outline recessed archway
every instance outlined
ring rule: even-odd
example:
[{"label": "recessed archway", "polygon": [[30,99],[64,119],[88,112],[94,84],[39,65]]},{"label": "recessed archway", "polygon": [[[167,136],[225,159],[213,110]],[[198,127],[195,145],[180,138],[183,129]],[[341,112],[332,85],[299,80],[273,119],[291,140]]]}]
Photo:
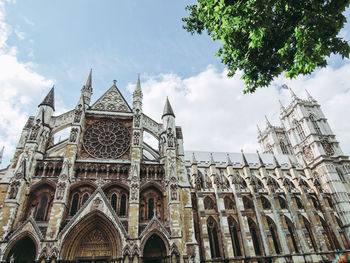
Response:
[{"label": "recessed archway", "polygon": [[97,259],[102,260],[111,260],[116,259],[121,256],[121,243],[119,233],[113,224],[105,215],[98,211],[86,215],[78,224],[74,226],[66,236],[63,243],[61,255],[61,258],[65,260],[93,260]]},{"label": "recessed archway", "polygon": [[36,256],[37,251],[36,246],[34,242],[30,237],[26,236],[25,236],[15,243],[12,247],[10,251],[7,255],[7,262],[14,262],[29,263],[34,261]]},{"label": "recessed archway", "polygon": [[150,236],[145,244],[143,251],[143,262],[146,263],[165,263],[167,259],[167,254],[166,247],[163,241],[157,234],[154,234]]}]

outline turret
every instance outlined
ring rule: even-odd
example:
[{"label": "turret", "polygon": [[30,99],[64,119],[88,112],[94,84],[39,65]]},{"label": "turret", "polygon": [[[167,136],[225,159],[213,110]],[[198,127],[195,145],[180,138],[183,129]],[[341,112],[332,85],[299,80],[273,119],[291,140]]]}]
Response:
[{"label": "turret", "polygon": [[162,119],[163,124],[163,128],[166,133],[167,139],[167,147],[170,148],[175,147],[175,122],[175,115],[168,99],[167,97],[163,112]]},{"label": "turret", "polygon": [[38,109],[36,118],[34,119],[38,120],[38,119],[44,124],[49,124],[50,121],[54,110],[55,110],[54,101],[54,86],[53,86],[42,102],[38,105]]}]

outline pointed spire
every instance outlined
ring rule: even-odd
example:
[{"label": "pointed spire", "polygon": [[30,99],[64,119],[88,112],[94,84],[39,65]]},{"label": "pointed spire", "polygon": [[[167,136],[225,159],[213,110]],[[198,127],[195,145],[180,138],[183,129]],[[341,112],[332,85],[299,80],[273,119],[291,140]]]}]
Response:
[{"label": "pointed spire", "polygon": [[214,161],[212,153],[210,153],[210,160],[209,165],[212,166],[210,165],[215,165],[215,161]]},{"label": "pointed spire", "polygon": [[4,146],[3,146],[0,152],[0,165],[2,162],[2,160],[4,152]]},{"label": "pointed spire", "polygon": [[133,97],[135,101],[135,98],[141,98],[141,100],[143,95],[142,92],[140,80],[140,74],[138,74],[138,77],[136,87],[133,93]]},{"label": "pointed spire", "polygon": [[284,112],[286,110],[284,106],[281,101],[282,100],[279,100],[280,108],[281,112]]},{"label": "pointed spire", "polygon": [[295,95],[295,94],[293,90],[289,87],[288,88],[289,90],[293,101],[294,100],[299,98]]},{"label": "pointed spire", "polygon": [[243,149],[241,149],[242,159],[243,167],[249,167],[249,165],[244,154]]},{"label": "pointed spire", "polygon": [[273,163],[275,167],[276,168],[280,168],[281,167],[277,159],[276,158],[276,157],[273,153]]},{"label": "pointed spire", "polygon": [[233,165],[231,160],[229,154],[227,154],[226,161],[226,168],[228,166],[232,166]]},{"label": "pointed spire", "polygon": [[305,91],[307,95],[308,100],[312,102],[316,102],[316,101],[310,94],[306,88]]},{"label": "pointed spire", "polygon": [[92,70],[91,68],[86,82],[85,87],[90,88],[92,87]]},{"label": "pointed spire", "polygon": [[171,115],[171,116],[175,117],[175,115],[169,101],[168,97],[167,96],[166,101],[163,112],[162,118],[167,115]]},{"label": "pointed spire", "polygon": [[272,126],[266,115],[265,114],[266,123],[267,127],[272,127]]},{"label": "pointed spire", "polygon": [[54,110],[55,110],[54,101],[54,85],[44,99],[38,106],[44,105],[49,106]]},{"label": "pointed spire", "polygon": [[262,133],[258,124],[257,123],[258,136],[261,136],[261,132]]},{"label": "pointed spire", "polygon": [[265,165],[260,155],[258,149],[257,152],[259,164],[260,167],[265,167]]},{"label": "pointed spire", "polygon": [[193,165],[197,165],[197,160],[196,160],[194,152],[192,152],[192,160],[191,164]]}]

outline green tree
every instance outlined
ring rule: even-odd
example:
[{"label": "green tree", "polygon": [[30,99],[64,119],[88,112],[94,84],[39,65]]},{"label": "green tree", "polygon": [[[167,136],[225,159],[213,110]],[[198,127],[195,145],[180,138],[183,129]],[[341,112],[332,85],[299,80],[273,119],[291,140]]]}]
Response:
[{"label": "green tree", "polygon": [[198,4],[185,7],[190,12],[189,16],[182,19],[185,23],[184,28],[192,34],[206,32],[214,40],[219,40],[223,43],[216,55],[220,56],[222,63],[226,65],[229,71],[228,76],[232,77],[238,69],[242,70],[246,86],[244,92],[254,92],[256,88],[268,86],[274,78],[284,72],[287,77],[294,78],[300,74],[304,75],[309,74],[319,67],[325,67],[327,63],[326,58],[332,54],[339,54],[344,58],[349,56],[350,48],[347,42],[338,36],[339,31],[343,28],[346,19],[342,12],[349,6],[350,0],[220,0],[197,0]]}]

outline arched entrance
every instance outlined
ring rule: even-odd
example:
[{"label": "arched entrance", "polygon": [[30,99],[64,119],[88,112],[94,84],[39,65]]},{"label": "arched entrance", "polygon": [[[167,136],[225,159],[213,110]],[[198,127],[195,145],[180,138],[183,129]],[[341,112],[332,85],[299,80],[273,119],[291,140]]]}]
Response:
[{"label": "arched entrance", "polygon": [[29,263],[34,261],[35,260],[36,252],[36,247],[33,241],[30,237],[26,236],[21,239],[15,243],[15,244],[7,255],[7,262],[14,262]]},{"label": "arched entrance", "polygon": [[154,235],[150,236],[145,245],[143,251],[143,263],[165,263],[167,258],[165,257],[167,256],[166,249],[165,245],[163,241],[157,234],[152,234]]},{"label": "arched entrance", "polygon": [[67,260],[74,260],[78,262],[108,262],[117,258],[120,257],[120,251],[121,247],[119,234],[112,222],[105,217],[101,212],[95,212],[92,214],[88,215],[79,223],[74,227],[66,237],[62,249],[62,259]]}]

